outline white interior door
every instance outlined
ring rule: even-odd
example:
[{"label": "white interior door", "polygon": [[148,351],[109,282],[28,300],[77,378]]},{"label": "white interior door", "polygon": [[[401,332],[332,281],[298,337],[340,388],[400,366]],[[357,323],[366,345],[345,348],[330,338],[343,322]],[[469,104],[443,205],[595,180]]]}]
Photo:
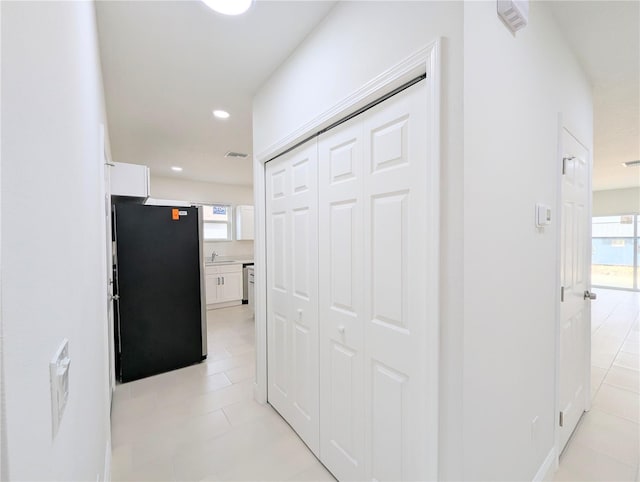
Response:
[{"label": "white interior door", "polygon": [[427,181],[427,95],[425,83],[419,83],[322,135],[319,141],[320,286],[320,412],[321,460],[339,480],[423,480],[428,478],[428,434],[438,428],[427,426],[427,327],[438,320],[428,320],[426,303],[428,235]]},{"label": "white interior door", "polygon": [[428,327],[438,320],[429,319],[426,298],[427,270],[436,268],[427,264],[427,249],[429,237],[438,234],[428,231],[429,222],[427,164],[427,86],[421,82],[373,108],[364,114],[364,296],[365,421],[365,478],[381,481],[426,480],[430,462],[428,445],[429,435],[438,428],[427,424],[427,415],[429,406],[427,369],[428,359]]},{"label": "white interior door", "polygon": [[315,454],[319,454],[318,315],[318,255],[317,142],[315,139],[266,165],[267,296],[268,382],[268,400],[286,419]]},{"label": "white interior door", "polygon": [[320,233],[319,252],[321,261],[319,275],[320,341],[320,374],[321,460],[339,480],[364,480],[364,383],[363,332],[364,314],[363,293],[365,288],[363,258],[364,239],[363,224],[363,123],[361,117],[357,117],[321,136],[319,140],[319,205]]},{"label": "white interior door", "polygon": [[570,436],[587,406],[590,391],[588,385],[589,370],[590,318],[590,301],[588,297],[590,282],[590,256],[591,230],[590,193],[591,164],[588,150],[583,146],[564,128],[562,134],[563,158],[561,232],[561,288],[559,360],[560,450],[564,448]]},{"label": "white interior door", "polygon": [[380,481],[425,480],[433,477],[434,455],[429,448],[437,433],[437,426],[428,423],[433,404],[428,365],[435,342],[427,337],[439,320],[432,318],[427,303],[429,273],[438,268],[429,264],[429,248],[438,235],[430,207],[429,152],[427,138],[428,94],[426,82],[420,82],[300,147],[266,165],[266,182],[268,379],[268,399],[339,480],[376,480]]}]

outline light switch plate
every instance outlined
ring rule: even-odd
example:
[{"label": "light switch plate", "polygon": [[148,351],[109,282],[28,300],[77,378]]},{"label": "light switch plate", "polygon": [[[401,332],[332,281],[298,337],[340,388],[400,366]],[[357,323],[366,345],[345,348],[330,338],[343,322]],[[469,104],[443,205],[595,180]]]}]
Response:
[{"label": "light switch plate", "polygon": [[536,227],[543,227],[551,224],[551,208],[544,204],[536,204]]},{"label": "light switch plate", "polygon": [[52,417],[52,439],[56,436],[61,422],[68,399],[69,389],[69,370],[70,366],[69,349],[69,343],[68,339],[64,339],[51,361],[49,366],[50,372],[51,399]]}]

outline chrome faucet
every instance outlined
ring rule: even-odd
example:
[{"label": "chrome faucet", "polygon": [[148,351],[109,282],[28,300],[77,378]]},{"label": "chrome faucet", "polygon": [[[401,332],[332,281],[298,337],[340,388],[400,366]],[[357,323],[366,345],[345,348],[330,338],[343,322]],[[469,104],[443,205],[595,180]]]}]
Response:
[{"label": "chrome faucet", "polygon": [[218,255],[219,254],[215,251],[213,251],[211,255],[211,262],[215,262],[215,259]]}]

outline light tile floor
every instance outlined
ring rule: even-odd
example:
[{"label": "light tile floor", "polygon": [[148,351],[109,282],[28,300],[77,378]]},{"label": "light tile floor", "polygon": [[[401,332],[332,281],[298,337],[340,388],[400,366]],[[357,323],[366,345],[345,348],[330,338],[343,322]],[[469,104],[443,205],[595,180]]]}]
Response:
[{"label": "light tile floor", "polygon": [[[262,406],[253,401],[254,353],[254,321],[247,306],[208,311],[209,356],[206,363],[118,386],[114,397],[112,415],[112,481],[216,481],[265,480],[334,481],[333,477],[316,459],[283,419],[268,405]],[[593,303],[592,328],[592,383],[593,409],[584,415],[561,457],[555,481],[640,481],[638,473],[639,457],[639,331],[640,293],[598,289],[598,302]]]},{"label": "light tile floor", "polygon": [[640,370],[639,353],[640,293],[599,289],[595,288],[599,299],[592,304],[592,368],[591,377],[592,409],[584,414],[560,458],[560,467],[555,476],[555,481],[633,481],[640,482],[640,444]]},{"label": "light tile floor", "polygon": [[317,460],[284,420],[269,405],[261,406],[253,400],[254,356],[254,321],[248,306],[235,307],[208,311],[208,359],[201,364],[117,386],[112,409],[112,481],[218,481],[263,480],[334,481],[333,477]]}]

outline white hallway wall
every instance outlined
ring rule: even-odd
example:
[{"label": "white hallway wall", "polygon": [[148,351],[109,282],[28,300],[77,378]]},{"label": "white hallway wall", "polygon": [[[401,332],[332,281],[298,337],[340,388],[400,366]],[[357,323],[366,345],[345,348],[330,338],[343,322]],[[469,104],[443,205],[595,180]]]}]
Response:
[{"label": "white hallway wall", "polygon": [[349,95],[371,79],[437,39],[442,37],[441,158],[441,256],[442,270],[440,299],[442,310],[441,337],[441,390],[440,402],[441,422],[439,459],[441,480],[462,480],[460,459],[462,439],[461,425],[462,335],[462,206],[463,144],[462,127],[462,26],[463,8],[461,2],[409,2],[387,1],[383,2],[339,2],[319,25],[257,93],[254,102],[254,152],[261,152]]},{"label": "white hallway wall", "polygon": [[640,214],[640,187],[632,188],[608,190],[596,191],[593,194],[593,216],[604,216],[626,214]]},{"label": "white hallway wall", "polygon": [[[201,203],[228,203],[234,206],[241,205],[254,205],[252,186],[236,185],[195,181],[156,176],[151,176],[151,197],[163,199],[180,200]],[[216,251],[221,256],[236,256],[249,257],[253,256],[253,241],[234,241],[228,242],[205,242],[204,251],[205,256],[210,256],[212,251]]]},{"label": "white hallway wall", "polygon": [[[464,416],[464,478],[478,480],[531,480],[553,447],[555,422],[555,338],[556,276],[559,269],[556,250],[559,233],[557,212],[558,134],[558,112],[563,114],[565,124],[588,148],[592,149],[592,102],[589,84],[543,2],[531,2],[529,25],[513,37],[496,14],[495,1],[464,2],[464,152]],[[554,222],[542,233],[534,225],[534,206],[539,201],[554,208]],[[539,416],[536,431],[532,437],[532,420]]]},{"label": "white hallway wall", "polygon": [[[2,317],[4,336],[2,367],[5,377],[7,424],[3,426],[9,475],[3,474],[3,480],[95,480],[104,477],[105,455],[109,449],[109,415],[106,341],[105,208],[103,197],[103,167],[100,152],[100,124],[104,119],[100,65],[98,56],[94,8],[91,2],[2,2],[2,202]],[[69,400],[57,437],[52,440],[48,362],[64,338],[68,338],[71,361]]]}]

